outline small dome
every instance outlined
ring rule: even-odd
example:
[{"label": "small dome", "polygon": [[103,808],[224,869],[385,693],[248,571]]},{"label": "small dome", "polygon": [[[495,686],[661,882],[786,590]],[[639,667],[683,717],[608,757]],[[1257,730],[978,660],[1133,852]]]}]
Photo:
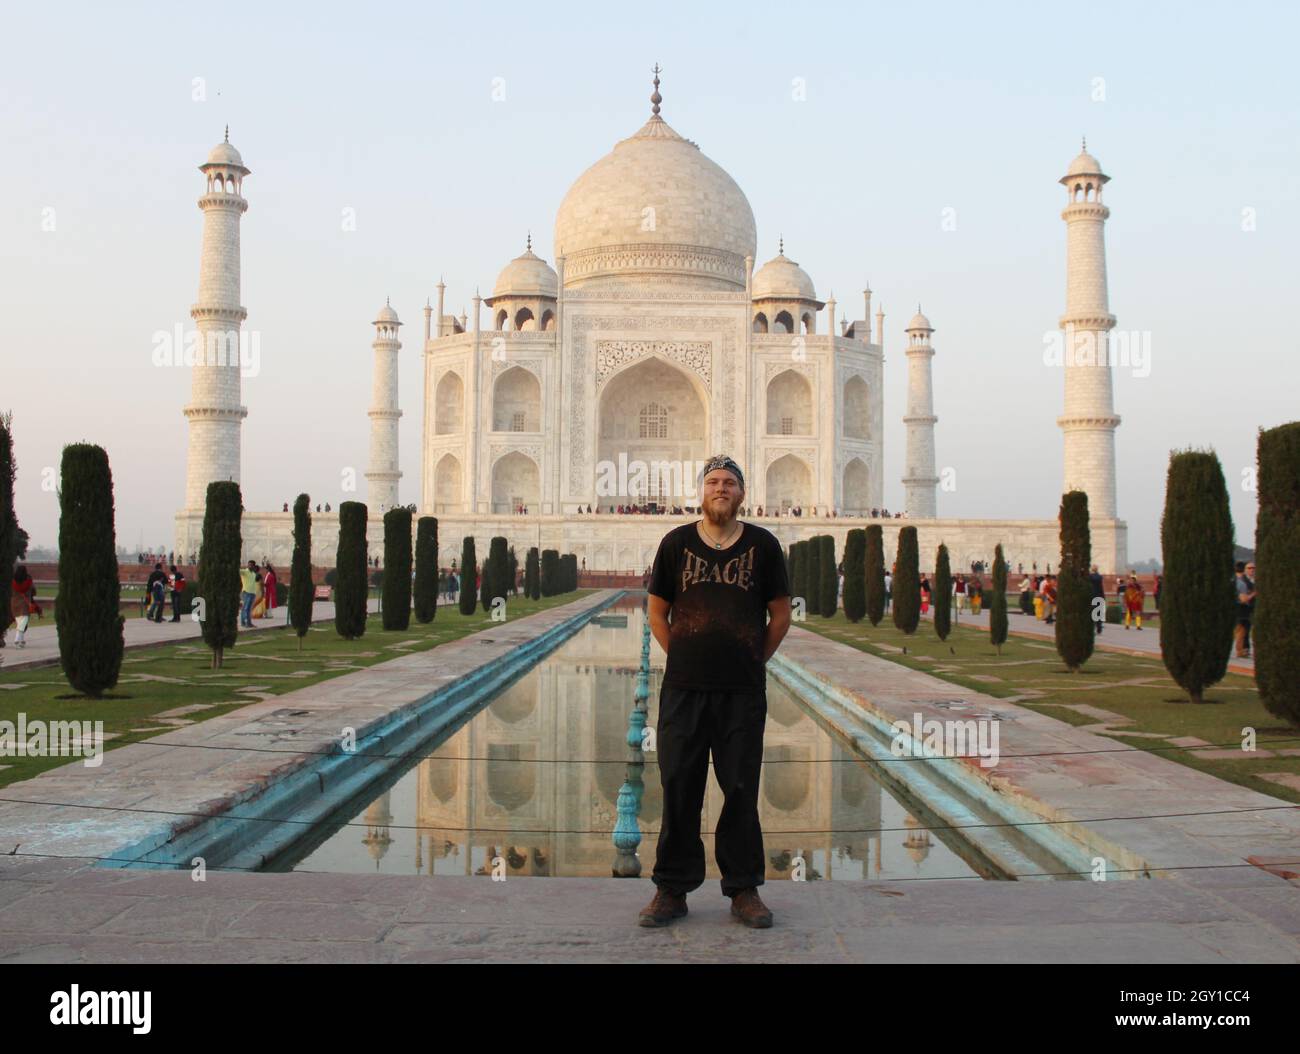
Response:
[{"label": "small dome", "polygon": [[396,312],[386,300],[386,304],[379,310],[373,324],[392,324],[401,325],[399,318]]},{"label": "small dome", "polygon": [[556,298],[558,291],[558,276],[546,261],[535,255],[530,248],[521,255],[512,260],[499,274],[491,297],[486,300],[490,305],[495,299],[507,296],[520,296]]},{"label": "small dome", "polygon": [[227,141],[223,141],[212,148],[205,163],[209,165],[223,165],[244,168],[241,155],[237,149]]},{"label": "small dome", "polygon": [[920,312],[918,304],[918,311],[913,317],[906,328],[907,331],[918,330],[923,330],[933,332],[933,328],[930,322],[926,316]]},{"label": "small dome", "polygon": [[1101,168],[1099,162],[1085,150],[1080,153],[1073,161],[1068,170],[1068,175],[1095,174],[1101,174]]},{"label": "small dome", "polygon": [[815,300],[816,296],[812,279],[797,263],[785,257],[783,252],[762,266],[753,276],[752,295],[755,300],[770,298]]},{"label": "small dome", "polygon": [[1087,150],[1085,140],[1080,153],[1071,163],[1065,176],[1058,181],[1067,185],[1073,180],[1082,176],[1095,176],[1099,185],[1108,182],[1110,177],[1103,173],[1100,164]]}]

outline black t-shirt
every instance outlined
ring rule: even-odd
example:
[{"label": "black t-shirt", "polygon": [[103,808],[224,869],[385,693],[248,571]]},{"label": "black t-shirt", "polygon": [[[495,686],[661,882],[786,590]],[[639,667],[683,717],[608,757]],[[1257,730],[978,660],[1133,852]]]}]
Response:
[{"label": "black t-shirt", "polygon": [[660,541],[647,591],[670,602],[670,645],[663,684],[693,690],[764,689],[766,684],[763,657],[768,601],[789,595],[784,556],[779,540],[768,530],[742,521],[740,536],[725,549],[716,549],[701,539],[695,521],[672,530]]}]

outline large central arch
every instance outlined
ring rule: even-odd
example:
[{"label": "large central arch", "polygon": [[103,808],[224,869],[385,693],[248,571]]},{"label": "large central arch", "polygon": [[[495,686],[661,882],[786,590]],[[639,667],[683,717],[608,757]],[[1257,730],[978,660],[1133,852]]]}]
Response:
[{"label": "large central arch", "polygon": [[[595,496],[601,505],[662,498],[687,502],[695,493],[694,469],[707,456],[709,425],[707,398],[698,382],[682,368],[652,355],[622,370],[607,383],[599,399],[595,486],[601,485]],[[627,493],[642,483],[647,484],[650,492]],[[617,493],[606,493],[610,481],[620,482]],[[644,475],[637,475],[637,463],[645,465]]]}]

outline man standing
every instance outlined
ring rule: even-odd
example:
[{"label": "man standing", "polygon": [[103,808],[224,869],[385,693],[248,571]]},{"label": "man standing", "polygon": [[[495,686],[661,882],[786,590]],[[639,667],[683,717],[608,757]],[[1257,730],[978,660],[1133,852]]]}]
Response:
[{"label": "man standing", "polygon": [[687,913],[686,894],[704,884],[705,854],[700,825],[710,755],[725,800],[715,834],[715,852],[723,894],[732,898],[731,913],[749,927],[771,927],[772,915],[758,896],[757,887],[765,882],[765,859],[758,810],[758,792],[767,706],[765,665],[789,629],[791,606],[783,550],[770,531],[735,518],[745,494],[741,468],[723,454],[707,461],[701,479],[703,519],[672,530],[660,542],[648,584],[648,615],[653,635],[668,657],[659,703],[656,739],[664,804],[653,879],[657,893],[638,918],[642,926],[661,926]]},{"label": "man standing", "polygon": [[1257,591],[1252,576],[1255,565],[1239,561],[1235,563],[1236,623],[1234,629],[1235,657],[1250,657],[1250,635],[1252,615]]},{"label": "man standing", "polygon": [[256,562],[249,559],[247,567],[240,571],[241,582],[240,609],[240,624],[245,627],[252,628],[251,610],[256,597],[258,587],[257,576],[258,572]]},{"label": "man standing", "polygon": [[1106,607],[1104,581],[1098,570],[1098,565],[1093,564],[1088,577],[1091,586],[1092,600],[1091,616],[1094,623],[1096,634],[1100,635],[1103,631],[1105,621]]}]

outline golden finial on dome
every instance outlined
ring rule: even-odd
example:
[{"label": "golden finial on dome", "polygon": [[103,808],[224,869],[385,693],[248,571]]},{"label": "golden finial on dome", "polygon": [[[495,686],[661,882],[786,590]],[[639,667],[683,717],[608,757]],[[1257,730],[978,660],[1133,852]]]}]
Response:
[{"label": "golden finial on dome", "polygon": [[657,117],[660,112],[660,105],[662,101],[662,97],[659,92],[660,79],[658,75],[661,71],[661,68],[657,62],[653,68],[654,78],[654,90],[650,98],[652,105],[652,114]]},{"label": "golden finial on dome", "polygon": [[531,232],[529,229],[527,237],[526,250],[531,253]]}]

